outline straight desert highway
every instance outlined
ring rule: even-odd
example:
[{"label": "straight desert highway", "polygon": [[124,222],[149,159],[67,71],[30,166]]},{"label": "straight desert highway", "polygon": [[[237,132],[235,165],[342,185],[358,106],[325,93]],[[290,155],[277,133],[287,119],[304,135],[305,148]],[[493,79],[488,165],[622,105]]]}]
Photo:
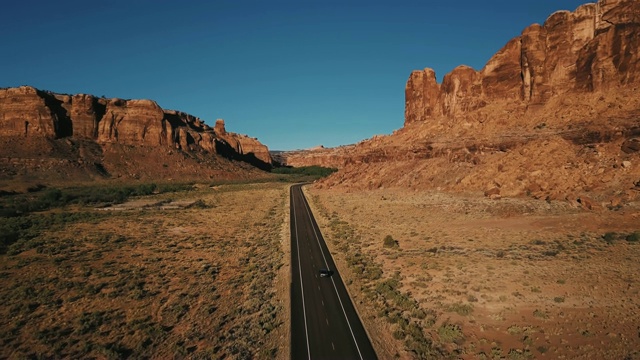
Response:
[{"label": "straight desert highway", "polygon": [[[291,187],[291,240],[292,262],[291,319],[291,358],[296,360],[305,359],[377,359],[376,354],[352,303],[302,192],[300,184]],[[332,275],[324,277],[320,275],[320,269],[328,269],[332,271]]]}]

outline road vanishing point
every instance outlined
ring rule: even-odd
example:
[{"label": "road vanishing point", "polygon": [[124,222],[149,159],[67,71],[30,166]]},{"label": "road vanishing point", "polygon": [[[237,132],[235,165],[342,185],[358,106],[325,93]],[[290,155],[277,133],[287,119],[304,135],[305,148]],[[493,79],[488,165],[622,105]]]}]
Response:
[{"label": "road vanishing point", "polygon": [[[377,359],[376,354],[351,300],[302,191],[302,183],[291,187],[290,199],[292,280],[291,289],[291,359],[358,359],[362,360]],[[320,277],[320,269],[328,269],[332,271],[331,276]]]}]

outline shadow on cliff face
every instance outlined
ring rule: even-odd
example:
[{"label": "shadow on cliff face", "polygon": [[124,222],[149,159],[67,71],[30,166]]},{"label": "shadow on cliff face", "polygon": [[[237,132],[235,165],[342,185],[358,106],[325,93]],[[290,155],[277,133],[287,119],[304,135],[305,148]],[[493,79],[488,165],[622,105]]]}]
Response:
[{"label": "shadow on cliff face", "polygon": [[56,119],[56,123],[54,123],[55,137],[58,138],[68,137],[73,135],[73,127],[72,122],[69,115],[66,110],[62,105],[63,101],[57,99],[49,93],[38,90],[38,95],[44,99],[46,105],[50,110]]},{"label": "shadow on cliff face", "polygon": [[256,157],[254,153],[241,154],[235,151],[228,143],[221,141],[216,141],[215,148],[216,148],[216,152],[222,156],[231,160],[236,160],[245,162],[261,170],[266,171],[270,171],[272,168],[272,164],[264,162],[264,161]]},{"label": "shadow on cliff face", "polygon": [[179,128],[179,127],[184,125],[184,122],[178,114],[174,114],[168,113],[165,110],[164,115],[164,119],[169,122],[170,126],[174,129]]},{"label": "shadow on cliff face", "polygon": [[105,99],[95,98],[91,101],[93,102],[93,107],[95,114],[93,131],[92,135],[94,139],[98,138],[99,130],[99,124],[102,119],[106,113],[106,108],[107,108]]}]

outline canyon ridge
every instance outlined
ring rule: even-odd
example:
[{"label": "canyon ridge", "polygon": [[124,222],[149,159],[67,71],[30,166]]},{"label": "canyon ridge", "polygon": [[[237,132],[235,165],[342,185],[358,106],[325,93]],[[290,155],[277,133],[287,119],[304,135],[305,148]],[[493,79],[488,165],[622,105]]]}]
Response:
[{"label": "canyon ridge", "polygon": [[261,177],[273,164],[268,148],[255,138],[226,131],[224,121],[219,119],[212,128],[196,117],[179,111],[162,109],[155,101],[146,100],[107,99],[85,94],[67,95],[44,91],[28,86],[0,90],[0,178],[34,182],[45,180],[78,181],[115,178],[152,180],[237,179]]}]

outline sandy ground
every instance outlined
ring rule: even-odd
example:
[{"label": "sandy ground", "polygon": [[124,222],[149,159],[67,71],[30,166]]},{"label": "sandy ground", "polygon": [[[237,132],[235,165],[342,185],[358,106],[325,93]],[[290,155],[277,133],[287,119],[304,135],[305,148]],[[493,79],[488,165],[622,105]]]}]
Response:
[{"label": "sandy ground", "polygon": [[[568,203],[526,199],[489,200],[480,194],[452,195],[435,192],[412,192],[391,189],[346,193],[342,191],[307,188],[307,193],[324,234],[381,358],[428,358],[499,359],[555,358],[574,359],[640,359],[640,282],[637,278],[640,256],[640,232],[640,204],[633,203],[617,210],[587,211],[573,207]],[[394,241],[386,248],[383,240],[388,234]]]}]

